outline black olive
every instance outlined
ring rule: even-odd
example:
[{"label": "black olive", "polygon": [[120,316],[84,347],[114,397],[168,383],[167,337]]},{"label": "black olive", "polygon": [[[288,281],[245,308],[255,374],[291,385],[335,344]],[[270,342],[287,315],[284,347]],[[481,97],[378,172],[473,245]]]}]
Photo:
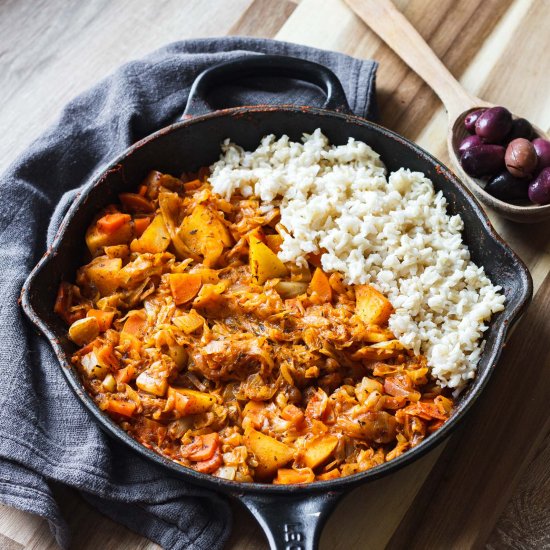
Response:
[{"label": "black olive", "polygon": [[520,178],[516,178],[507,171],[505,171],[492,178],[485,187],[485,191],[496,198],[507,202],[525,199],[528,199],[528,180]]}]

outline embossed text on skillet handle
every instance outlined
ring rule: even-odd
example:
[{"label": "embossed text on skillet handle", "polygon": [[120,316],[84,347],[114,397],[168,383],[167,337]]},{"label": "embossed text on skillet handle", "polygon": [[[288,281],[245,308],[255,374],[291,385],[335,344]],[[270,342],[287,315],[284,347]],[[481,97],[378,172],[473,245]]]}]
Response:
[{"label": "embossed text on skillet handle", "polygon": [[342,495],[341,492],[327,491],[305,494],[296,494],[291,496],[276,494],[251,494],[241,495],[240,499],[252,513],[261,525],[267,537],[272,550],[315,550],[318,546],[320,535],[325,522]]}]

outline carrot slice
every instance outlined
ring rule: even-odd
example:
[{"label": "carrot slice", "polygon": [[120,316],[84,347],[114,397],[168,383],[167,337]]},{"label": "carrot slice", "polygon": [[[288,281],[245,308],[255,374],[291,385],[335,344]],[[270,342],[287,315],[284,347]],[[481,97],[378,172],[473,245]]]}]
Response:
[{"label": "carrot slice", "polygon": [[97,222],[97,226],[99,230],[103,233],[108,234],[112,234],[129,222],[131,218],[128,214],[118,213],[114,213],[112,214],[107,214],[101,218]]},{"label": "carrot slice", "polygon": [[100,332],[104,332],[111,327],[115,312],[111,312],[100,310],[94,309],[90,309],[87,313],[87,317],[95,317],[98,323]]},{"label": "carrot slice", "polygon": [[127,211],[134,213],[141,212],[153,212],[154,208],[153,204],[147,199],[140,194],[132,193],[124,193],[119,195],[119,199]]},{"label": "carrot slice", "polygon": [[309,289],[312,294],[314,293],[324,302],[330,302],[332,298],[332,290],[328,278],[321,268],[317,267],[315,271],[309,286]]},{"label": "carrot slice", "polygon": [[127,384],[131,380],[133,379],[136,373],[136,370],[134,366],[131,365],[119,370],[115,375],[115,380],[119,383]]},{"label": "carrot slice", "polygon": [[214,455],[220,444],[219,434],[216,432],[203,435],[195,436],[191,443],[182,447],[182,455],[190,460],[199,462],[211,459]]},{"label": "carrot slice", "polygon": [[321,474],[316,477],[316,479],[321,481],[324,480],[328,480],[335,479],[340,477],[340,473],[338,469],[336,468],[325,473]]},{"label": "carrot slice", "polygon": [[137,406],[134,402],[122,401],[110,399],[107,403],[105,410],[106,410],[110,413],[112,413],[127,417],[132,417],[135,411]]},{"label": "carrot slice", "polygon": [[197,295],[202,285],[202,278],[200,274],[188,273],[178,273],[170,275],[170,289],[176,305],[179,305],[189,301]]},{"label": "carrot slice", "polygon": [[150,224],[152,220],[148,217],[144,217],[142,218],[134,218],[134,228],[135,234],[137,238],[141,237],[141,236]]},{"label": "carrot slice", "polygon": [[196,462],[193,466],[193,469],[202,473],[213,473],[221,466],[223,462],[223,458],[222,454],[219,449],[216,449],[214,455],[208,460]]},{"label": "carrot slice", "polygon": [[299,425],[303,423],[304,419],[304,415],[303,411],[299,408],[292,404],[288,404],[283,408],[281,415],[284,419],[289,421],[295,424],[295,425]]},{"label": "carrot slice", "polygon": [[135,351],[135,352],[139,353],[141,349],[141,341],[133,334],[122,331],[120,334],[119,345],[123,347],[127,352]]},{"label": "carrot slice", "polygon": [[290,469],[280,468],[275,479],[273,480],[273,484],[291,484],[306,483],[314,481],[315,477],[313,471],[309,468],[294,469]]},{"label": "carrot slice", "polygon": [[134,310],[128,316],[125,322],[122,332],[134,335],[135,336],[141,336],[145,328],[146,324],[146,319],[145,315],[142,311]]},{"label": "carrot slice", "polygon": [[114,346],[111,342],[110,344],[105,344],[94,351],[99,365],[108,368],[113,371],[119,368],[119,361],[117,357],[114,352]]},{"label": "carrot slice", "polygon": [[271,235],[266,235],[265,237],[265,241],[267,245],[273,252],[277,254],[280,250],[283,242],[283,237],[278,234],[273,234]]}]

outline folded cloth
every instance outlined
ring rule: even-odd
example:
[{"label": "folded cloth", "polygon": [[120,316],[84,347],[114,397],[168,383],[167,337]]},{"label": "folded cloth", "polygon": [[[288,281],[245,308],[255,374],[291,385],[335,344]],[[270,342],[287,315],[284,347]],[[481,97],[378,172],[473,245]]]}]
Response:
[{"label": "folded cloth", "polygon": [[[376,63],[339,54],[271,40],[233,37],[175,42],[138,61],[130,62],[67,105],[56,124],[34,142],[0,179],[0,331],[6,341],[0,348],[0,502],[47,518],[58,543],[65,548],[71,536],[51,488],[60,483],[80,491],[83,497],[106,515],[167,548],[216,550],[225,544],[231,528],[231,512],[226,499],[185,482],[106,436],[96,425],[64,380],[60,367],[46,339],[38,335],[22,313],[17,301],[24,281],[51,241],[78,188],[87,185],[110,160],[141,138],[177,120],[182,115],[193,79],[204,69],[221,61],[251,54],[283,54],[319,62],[332,69],[341,80],[352,110],[359,115],[372,118],[375,108],[374,87]],[[279,81],[274,89],[262,89],[261,80],[247,79],[246,84],[232,87],[218,98],[228,105],[264,103],[322,104],[323,98],[309,86],[296,87],[296,82]]]}]

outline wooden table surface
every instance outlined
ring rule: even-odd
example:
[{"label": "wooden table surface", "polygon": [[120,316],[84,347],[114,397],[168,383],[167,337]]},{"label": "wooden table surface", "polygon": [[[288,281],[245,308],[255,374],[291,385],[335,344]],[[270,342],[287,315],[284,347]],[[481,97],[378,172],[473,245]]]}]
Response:
[{"label": "wooden table surface", "polygon": [[[491,216],[496,228],[528,265],[535,283],[535,300],[511,337],[491,384],[462,427],[448,442],[400,472],[356,490],[342,501],[325,527],[321,549],[438,548],[550,548],[550,357],[550,223],[521,226]],[[0,169],[4,169],[15,156],[55,118],[63,104],[122,64],[172,41],[186,38],[237,34],[277,38],[379,60],[380,66],[377,80],[382,124],[413,140],[446,162],[446,117],[438,98],[339,0],[87,0],[0,0],[0,88],[3,100],[0,109]],[[550,126],[550,0],[402,0],[396,3],[467,90],[496,104],[503,104],[547,130]],[[72,491],[59,490],[59,499],[74,533],[74,549],[150,549],[158,546],[103,517]],[[44,519],[0,506],[0,549],[57,548]],[[235,504],[235,525],[229,548],[252,549],[268,547],[261,530],[248,513]]]}]

